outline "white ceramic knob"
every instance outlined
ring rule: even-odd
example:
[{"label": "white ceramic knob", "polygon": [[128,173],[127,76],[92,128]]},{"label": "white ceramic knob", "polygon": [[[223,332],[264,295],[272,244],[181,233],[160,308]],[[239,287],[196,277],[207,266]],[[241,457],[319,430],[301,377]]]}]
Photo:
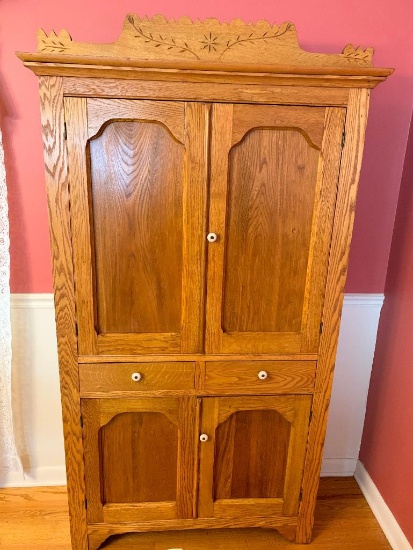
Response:
[{"label": "white ceramic knob", "polygon": [[200,436],[200,440],[201,442],[205,442],[209,440],[207,439],[209,439],[207,434],[201,434]]},{"label": "white ceramic knob", "polygon": [[141,380],[142,376],[140,373],[136,372],[134,373],[133,373],[131,377],[133,381],[137,382]]},{"label": "white ceramic knob", "polygon": [[213,233],[209,233],[207,236],[207,240],[212,243],[213,241],[214,243],[217,239],[217,234]]},{"label": "white ceramic knob", "polygon": [[258,373],[258,377],[260,380],[264,380],[267,379],[268,375],[268,373],[267,372],[263,370]]}]

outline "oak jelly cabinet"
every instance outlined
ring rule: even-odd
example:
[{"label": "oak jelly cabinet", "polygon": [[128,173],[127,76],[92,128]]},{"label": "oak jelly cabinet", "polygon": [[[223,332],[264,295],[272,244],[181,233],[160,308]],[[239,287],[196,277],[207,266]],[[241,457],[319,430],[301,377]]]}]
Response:
[{"label": "oak jelly cabinet", "polygon": [[48,35],[39,30],[37,52],[18,55],[39,78],[54,275],[55,302],[73,550],[96,550],[106,543],[115,549],[125,534],[164,530],[258,527],[273,528],[295,543],[310,542],[327,417],[370,91],[393,71],[372,67],[372,50],[346,46],[340,55],[308,53],[299,47],[294,25],[233,22],[150,19],[128,14],[120,38],[112,44],[75,43],[66,31]]}]

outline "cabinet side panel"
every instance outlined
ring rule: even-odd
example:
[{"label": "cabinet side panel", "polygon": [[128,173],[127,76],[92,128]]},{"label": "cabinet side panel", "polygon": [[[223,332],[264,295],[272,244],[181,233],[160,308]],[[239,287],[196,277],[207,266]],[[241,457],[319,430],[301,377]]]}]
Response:
[{"label": "cabinet side panel", "polygon": [[314,511],[318,487],[331,391],[341,313],[355,210],[355,204],[363,150],[369,98],[369,91],[365,89],[351,89],[346,119],[346,141],[343,150],[334,222],[323,313],[323,331],[320,342],[316,382],[309,436],[302,490],[303,496],[299,513],[296,543],[310,543],[314,517]]},{"label": "cabinet side panel", "polygon": [[42,122],[50,225],[50,236],[52,248],[52,259],[54,283],[55,307],[61,390],[64,433],[71,532],[72,546],[78,550],[87,550],[87,543],[84,474],[82,434],[80,423],[80,406],[75,323],[75,305],[74,294],[68,184],[66,155],[64,140],[63,79],[54,77],[40,77],[41,118]]}]

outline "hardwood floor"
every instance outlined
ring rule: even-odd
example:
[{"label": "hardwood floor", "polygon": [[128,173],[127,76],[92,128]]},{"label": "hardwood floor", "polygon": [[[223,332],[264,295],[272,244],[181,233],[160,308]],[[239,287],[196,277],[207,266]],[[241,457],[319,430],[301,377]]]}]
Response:
[{"label": "hardwood floor", "polygon": [[[166,533],[153,533],[125,536],[122,541],[114,539],[105,545],[105,549],[130,550],[162,550],[178,549],[187,550],[264,550],[305,548],[313,550],[392,550],[353,478],[322,478],[317,504],[313,543],[309,546],[289,543],[274,531],[246,529],[237,531],[233,530],[196,531]],[[0,548],[6,550],[70,550],[67,499],[65,487],[44,487],[42,488],[16,488],[0,490]]]}]

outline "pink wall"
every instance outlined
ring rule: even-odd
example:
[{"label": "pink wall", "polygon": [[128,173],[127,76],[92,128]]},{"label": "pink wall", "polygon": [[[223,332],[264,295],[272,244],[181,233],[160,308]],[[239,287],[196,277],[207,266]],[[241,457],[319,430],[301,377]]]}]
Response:
[{"label": "pink wall", "polygon": [[386,83],[373,92],[369,125],[347,291],[353,292],[379,292],[383,290],[396,204],[413,100],[413,66],[411,29],[410,24],[413,18],[413,5],[411,0],[382,1],[378,7],[377,0],[350,0],[339,2],[328,0],[254,0],[211,0],[197,3],[192,0],[120,0],[110,2],[75,0],[2,0],[0,7],[0,123],[5,133],[11,220],[12,292],[51,292],[50,263],[37,86],[37,80],[14,56],[14,50],[33,51],[36,46],[35,35],[37,28],[42,27],[46,30],[67,28],[75,39],[87,41],[112,41],[119,35],[125,13],[137,11],[149,15],[160,13],[170,16],[188,15],[192,18],[214,16],[222,20],[240,17],[248,21],[263,18],[273,22],[291,20],[296,23],[303,46],[314,51],[339,52],[347,42],[376,47],[375,62],[377,66],[396,67],[396,74]]},{"label": "pink wall", "polygon": [[413,433],[412,425],[413,411],[413,213],[413,125],[410,133],[391,250],[385,289],[386,296],[380,322],[376,349],[360,458],[412,545],[413,541]]}]

